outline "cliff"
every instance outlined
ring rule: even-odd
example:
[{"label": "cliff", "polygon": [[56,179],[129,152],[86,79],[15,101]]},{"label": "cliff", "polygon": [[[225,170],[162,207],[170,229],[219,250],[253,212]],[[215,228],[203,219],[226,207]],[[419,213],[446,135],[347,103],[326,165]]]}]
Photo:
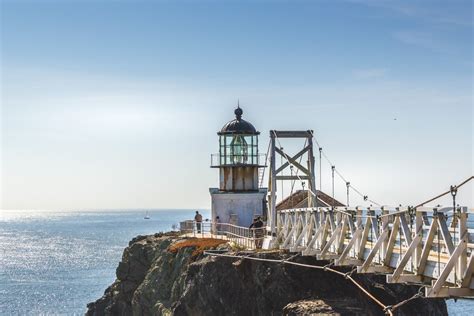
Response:
[{"label": "cliff", "polygon": [[[325,271],[277,263],[233,258],[204,256],[203,249],[225,249],[234,252],[229,246],[221,241],[184,239],[176,236],[156,234],[151,236],[140,236],[132,240],[124,251],[123,257],[116,271],[117,279],[96,302],[88,304],[87,315],[233,315],[309,315],[313,314],[334,315],[384,315],[384,311],[344,277]],[[389,284],[384,283],[385,276],[371,275],[355,275],[355,279],[386,305],[393,305],[412,296],[419,290],[416,286]],[[395,311],[395,315],[448,315],[444,300],[414,299]],[[283,259],[290,255],[279,252],[263,252],[253,255],[262,258]],[[329,263],[310,257],[297,257],[291,260],[307,264],[322,265]]]}]

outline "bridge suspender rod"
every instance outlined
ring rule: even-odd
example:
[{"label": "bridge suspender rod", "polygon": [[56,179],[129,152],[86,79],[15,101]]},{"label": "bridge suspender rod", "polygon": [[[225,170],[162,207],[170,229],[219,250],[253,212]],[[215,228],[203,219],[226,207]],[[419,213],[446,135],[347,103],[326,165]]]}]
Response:
[{"label": "bridge suspender rod", "polygon": [[[319,147],[319,170],[320,184],[320,191],[322,191],[322,147]],[[319,144],[317,145],[319,146]]]},{"label": "bridge suspender rod", "polygon": [[348,208],[350,206],[349,203],[350,205],[349,192],[350,186],[350,182],[346,182],[347,198],[347,204]]},{"label": "bridge suspender rod", "polygon": [[335,166],[333,165],[331,166],[332,174],[332,208],[334,209],[335,192],[334,177]]},{"label": "bridge suspender rod", "polygon": [[[451,186],[450,188],[450,192],[453,199],[453,215],[452,222],[454,223],[454,236],[453,241],[455,248],[456,246],[456,233],[457,221],[456,202],[457,186]],[[454,267],[454,280],[455,284],[457,280],[457,264],[455,264]],[[452,227],[453,225],[453,224],[451,225]]]},{"label": "bridge suspender rod", "polygon": [[[282,179],[281,181],[281,201],[285,200],[284,199],[284,184]],[[283,157],[280,157],[280,163],[282,166],[283,162]],[[280,149],[283,153],[284,148],[280,146]],[[284,170],[281,171],[284,172]]]}]

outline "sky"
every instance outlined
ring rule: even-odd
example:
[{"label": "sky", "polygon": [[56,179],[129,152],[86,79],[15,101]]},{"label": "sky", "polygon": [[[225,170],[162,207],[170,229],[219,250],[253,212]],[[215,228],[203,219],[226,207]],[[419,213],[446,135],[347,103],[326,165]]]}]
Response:
[{"label": "sky", "polygon": [[[316,139],[338,171],[360,191],[374,201],[386,205],[416,205],[473,175],[473,9],[471,1],[103,1],[1,1],[1,166],[0,209],[78,210],[86,209],[169,208],[210,208],[209,188],[218,186],[218,170],[209,168],[211,154],[218,152],[218,131],[233,115],[238,99],[244,111],[243,118],[253,123],[260,132],[260,152],[266,153],[270,130],[314,130]],[[474,193],[472,182],[458,193],[458,203],[472,207]],[[330,165],[323,160],[321,178],[323,191],[331,193]],[[336,178],[336,198],[345,201],[345,183]],[[351,205],[365,205],[357,195],[351,194]],[[296,152],[303,144],[285,144],[286,150]],[[283,186],[278,192],[288,194],[289,186]],[[433,203],[451,204],[450,198]]]}]

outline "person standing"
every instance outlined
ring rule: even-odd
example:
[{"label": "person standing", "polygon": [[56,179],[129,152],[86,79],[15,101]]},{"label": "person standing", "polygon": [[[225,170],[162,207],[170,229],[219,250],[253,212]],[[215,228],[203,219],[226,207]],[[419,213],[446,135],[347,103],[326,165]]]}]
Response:
[{"label": "person standing", "polygon": [[220,234],[221,227],[220,226],[220,220],[219,216],[216,216],[214,221],[213,224],[213,234],[218,235]]},{"label": "person standing", "polygon": [[264,237],[263,228],[263,221],[262,221],[260,216],[256,217],[252,223],[249,228],[253,233],[255,245],[256,249],[261,249],[263,244],[263,235]]},{"label": "person standing", "polygon": [[195,218],[197,233],[201,233],[202,223],[202,219],[203,219],[201,214],[197,211],[196,210],[196,214],[194,220]]}]

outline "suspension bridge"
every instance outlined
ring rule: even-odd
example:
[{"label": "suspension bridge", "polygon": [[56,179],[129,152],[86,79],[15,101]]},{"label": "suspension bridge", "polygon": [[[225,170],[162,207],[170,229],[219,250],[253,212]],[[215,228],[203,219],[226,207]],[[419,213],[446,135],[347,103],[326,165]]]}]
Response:
[{"label": "suspension bridge", "polygon": [[[230,223],[210,222],[206,225],[202,223],[198,234],[195,229],[196,223],[191,221],[181,227],[189,236],[221,238],[229,240],[247,249],[255,249],[257,239],[263,239],[263,249],[283,249],[295,255],[314,256],[318,259],[330,261],[330,266],[353,266],[356,273],[372,273],[385,274],[387,283],[417,284],[425,291],[417,296],[431,297],[474,297],[474,228],[471,220],[474,209],[467,206],[460,206],[456,199],[458,190],[466,189],[473,176],[430,199],[415,206],[384,206],[372,200],[347,180],[329,159],[311,131],[280,131],[272,130],[265,160],[269,167],[260,169],[258,185],[263,187],[265,173],[268,169],[268,208],[264,217],[266,226],[264,234],[256,237],[255,229],[237,226]],[[318,190],[315,176],[318,166],[320,175],[323,158],[331,166],[332,196]],[[304,139],[304,147],[293,156],[284,151],[282,141],[289,138]],[[347,201],[344,205],[335,199],[335,176],[342,180],[345,186]],[[288,196],[277,203],[277,182],[290,181],[291,190]],[[430,207],[425,205],[447,196],[452,198],[452,205]],[[370,206],[349,206],[351,191]],[[294,191],[295,182],[300,182],[302,189]],[[315,152],[319,153],[319,166],[316,165]]]}]

